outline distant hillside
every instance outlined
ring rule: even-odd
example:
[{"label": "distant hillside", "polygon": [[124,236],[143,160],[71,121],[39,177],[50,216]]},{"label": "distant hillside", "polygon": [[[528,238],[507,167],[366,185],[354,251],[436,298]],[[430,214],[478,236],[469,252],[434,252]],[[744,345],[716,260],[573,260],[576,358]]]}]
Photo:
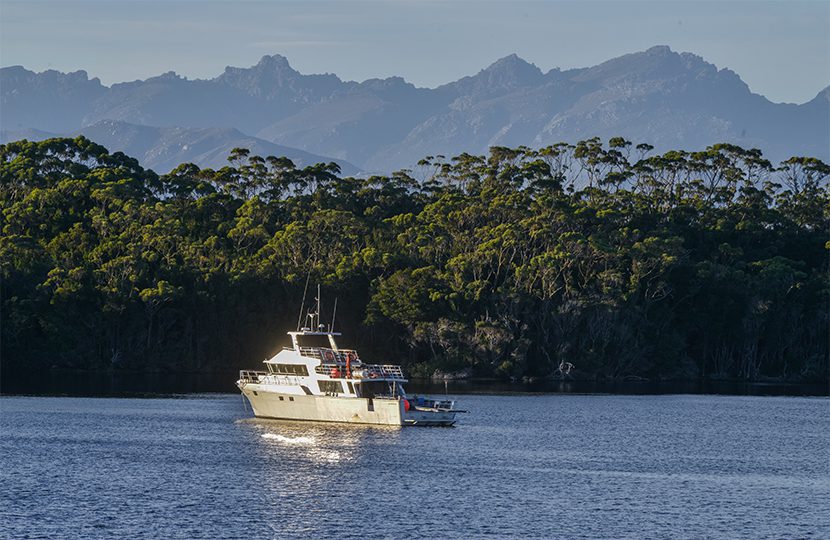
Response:
[{"label": "distant hillside", "polygon": [[[252,68],[230,67],[211,80],[188,80],[171,72],[147,80],[104,86],[81,71],[66,75],[52,71],[36,74],[18,66],[0,69],[2,128],[7,130],[34,129],[64,133],[111,120],[147,126],[206,128],[226,126],[267,141],[349,161],[367,171],[386,171],[411,166],[428,154],[482,153],[491,145],[540,146],[598,136],[605,138],[620,136],[653,144],[659,152],[680,147],[693,151],[721,141],[760,149],[774,161],[797,155],[812,155],[830,162],[830,89],[825,89],[807,104],[776,104],[752,92],[735,72],[715,67],[698,56],[661,46],[612,59],[591,68],[544,71],[514,55],[503,58],[476,74],[434,89],[418,88],[398,77],[357,82],[343,81],[333,74],[307,75],[296,72],[281,55],[265,56]],[[204,137],[204,132],[177,134],[177,143],[191,147],[185,136]]]},{"label": "distant hillside", "polygon": [[[152,169],[160,174],[168,172],[180,164],[191,162],[203,168],[219,168],[228,164],[227,158],[233,148],[241,147],[250,149],[252,153],[263,157],[271,155],[289,157],[298,167],[322,162],[326,163],[334,161],[339,164],[343,175],[356,175],[361,170],[346,161],[313,154],[246,135],[233,128],[194,128],[141,126],[118,121],[104,120],[65,135],[72,136],[82,135],[104,146],[112,152],[121,151],[138,159],[144,167]],[[0,132],[0,143],[22,139],[37,141],[61,135],[29,129],[25,130]]]}]

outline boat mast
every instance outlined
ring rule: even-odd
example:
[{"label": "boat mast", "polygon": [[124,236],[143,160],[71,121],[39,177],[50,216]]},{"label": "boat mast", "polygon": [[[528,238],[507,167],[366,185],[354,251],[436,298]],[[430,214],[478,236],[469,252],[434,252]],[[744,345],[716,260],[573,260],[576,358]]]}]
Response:
[{"label": "boat mast", "polygon": [[320,285],[318,282],[317,291],[317,313],[316,311],[317,319],[317,328],[312,327],[312,331],[319,331],[321,311],[321,302]]},{"label": "boat mast", "polygon": [[296,331],[300,331],[303,315],[304,307],[304,303],[306,298],[307,290],[310,278],[310,272],[308,273],[305,285],[302,299],[301,306],[299,311],[298,320]]}]

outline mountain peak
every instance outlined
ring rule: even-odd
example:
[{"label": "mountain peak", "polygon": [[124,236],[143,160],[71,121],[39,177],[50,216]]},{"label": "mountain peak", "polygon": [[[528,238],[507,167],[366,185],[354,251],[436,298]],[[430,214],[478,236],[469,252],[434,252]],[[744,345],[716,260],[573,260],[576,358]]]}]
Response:
[{"label": "mountain peak", "polygon": [[536,66],[519,57],[516,52],[497,60],[487,67],[481,72],[490,72],[511,73],[522,76],[525,75],[541,75],[541,70]]},{"label": "mountain peak", "polygon": [[490,95],[495,95],[521,87],[530,86],[538,82],[543,76],[542,71],[535,65],[527,62],[514,53],[497,60],[474,76],[464,78],[450,85],[456,86],[463,94]]},{"label": "mountain peak", "polygon": [[367,79],[359,85],[373,90],[385,90],[407,88],[414,88],[414,85],[408,82],[400,76],[393,76],[382,79],[378,78]]},{"label": "mountain peak", "polygon": [[609,60],[588,69],[579,76],[580,80],[604,81],[627,80],[653,81],[666,80],[686,76],[700,76],[715,77],[718,72],[717,68],[700,57],[692,54],[673,52],[670,47],[663,45],[658,45],[643,51],[626,54]]},{"label": "mountain peak", "polygon": [[149,78],[143,82],[156,81],[182,81],[187,80],[175,72],[171,70],[154,77]]},{"label": "mountain peak", "polygon": [[257,67],[272,69],[278,71],[295,71],[290,65],[289,61],[285,56],[278,54],[272,55],[264,55],[259,61],[256,66]]},{"label": "mountain peak", "polygon": [[225,85],[236,88],[253,97],[286,102],[293,102],[306,104],[316,102],[330,95],[342,85],[342,81],[334,75],[329,74],[317,75],[305,75],[291,67],[287,58],[279,54],[263,56],[256,65],[246,68],[227,66],[224,73],[212,80]]},{"label": "mountain peak", "polygon": [[226,67],[223,74],[218,77],[218,79],[233,80],[246,79],[250,80],[252,77],[261,81],[266,81],[280,85],[286,79],[292,79],[300,76],[300,73],[295,70],[291,67],[287,58],[279,54],[272,55],[264,55],[257,64],[248,68],[244,68],[229,66]]},{"label": "mountain peak", "polygon": [[655,45],[646,50],[644,53],[653,56],[667,56],[673,54],[675,54],[668,45]]}]

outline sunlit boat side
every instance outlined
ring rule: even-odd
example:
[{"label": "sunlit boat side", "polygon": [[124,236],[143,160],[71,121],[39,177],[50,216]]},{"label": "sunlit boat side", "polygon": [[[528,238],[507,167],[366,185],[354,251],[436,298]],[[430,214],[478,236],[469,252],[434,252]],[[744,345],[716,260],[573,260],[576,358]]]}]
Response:
[{"label": "sunlit boat side", "polygon": [[297,332],[288,332],[292,344],[265,361],[266,371],[241,371],[237,386],[250,404],[256,417],[263,418],[404,426],[450,426],[454,424],[457,411],[453,400],[442,400],[407,395],[404,386],[407,381],[399,365],[363,363],[356,350],[339,348],[335,340],[341,333],[303,328]]}]

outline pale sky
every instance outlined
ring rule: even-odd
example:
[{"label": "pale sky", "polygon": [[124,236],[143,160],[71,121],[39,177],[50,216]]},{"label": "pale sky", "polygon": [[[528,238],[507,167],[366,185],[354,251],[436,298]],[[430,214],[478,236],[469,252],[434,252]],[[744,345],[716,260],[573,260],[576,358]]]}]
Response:
[{"label": "pale sky", "polygon": [[92,0],[0,0],[0,66],[21,65],[33,70],[86,71],[106,84],[145,78],[172,70],[190,78],[211,78],[221,73],[226,65],[250,67],[264,54],[283,54],[300,73],[334,73],[346,81],[398,75],[419,86],[433,87],[479,71],[500,57],[515,53],[543,69],[584,67],[656,45],[668,45],[675,51],[696,53],[720,68],[730,67],[755,91],[776,102],[806,102],[830,83],[830,0],[770,2],[738,1],[547,1],[303,1]]}]

